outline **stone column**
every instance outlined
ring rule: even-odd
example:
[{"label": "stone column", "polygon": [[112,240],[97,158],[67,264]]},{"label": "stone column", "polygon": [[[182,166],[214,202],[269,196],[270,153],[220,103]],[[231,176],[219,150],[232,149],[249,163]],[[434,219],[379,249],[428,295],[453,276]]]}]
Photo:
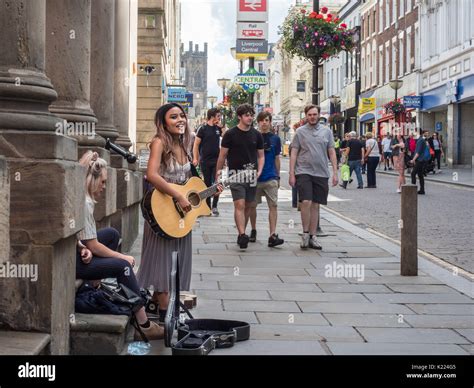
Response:
[{"label": "stone column", "polygon": [[458,157],[457,142],[459,122],[459,105],[457,104],[449,103],[447,109],[447,139],[445,139],[446,153],[446,160],[449,168],[453,168],[454,164],[458,164]]},{"label": "stone column", "polygon": [[[84,171],[77,163],[77,140],[56,133],[56,123],[62,121],[48,112],[48,105],[58,97],[45,73],[45,33],[46,5],[45,0],[10,0],[0,2],[0,34],[2,41],[0,48],[0,155],[4,155],[9,173],[10,195],[9,215],[5,213],[4,204],[0,205],[0,220],[7,218],[10,230],[10,250],[8,261],[15,268],[23,268],[23,272],[0,280],[0,324],[12,330],[51,332],[49,349],[52,354],[67,354],[69,350],[69,318],[74,310],[74,285],[75,275],[76,233],[83,227],[84,195]],[[3,239],[0,246],[3,255]]]},{"label": "stone column", "polygon": [[10,256],[10,228],[9,224],[10,204],[10,188],[8,167],[5,158],[0,156],[0,265],[8,261]]},{"label": "stone column", "polygon": [[96,127],[96,132],[105,138],[110,138],[113,142],[119,135],[117,129],[113,124],[114,118],[114,41],[115,26],[114,24],[115,6],[115,0],[97,0],[92,2],[91,51],[91,104],[99,122]]},{"label": "stone column", "polygon": [[0,128],[11,129],[54,130],[57,118],[49,113],[48,106],[57,98],[57,94],[44,72],[45,68],[44,47],[45,26],[44,22],[45,12],[45,0],[34,2],[14,0],[16,1],[0,2],[0,27],[2,43],[0,45]]},{"label": "stone column", "polygon": [[97,119],[90,105],[90,79],[91,43],[91,0],[47,0],[46,32],[46,72],[51,78],[53,84],[58,93],[58,100],[49,107],[50,111],[67,121],[63,123],[67,127],[68,135],[72,132],[81,146],[93,145],[98,146],[106,144],[103,138],[95,135],[95,127]]},{"label": "stone column", "polygon": [[129,130],[129,88],[130,66],[129,56],[130,40],[130,21],[129,17],[130,11],[130,4],[129,0],[115,0],[115,34],[114,57],[115,61],[114,104],[115,108],[114,115],[114,125],[118,128],[119,134],[117,141],[118,144],[127,149],[132,145],[128,134]]}]

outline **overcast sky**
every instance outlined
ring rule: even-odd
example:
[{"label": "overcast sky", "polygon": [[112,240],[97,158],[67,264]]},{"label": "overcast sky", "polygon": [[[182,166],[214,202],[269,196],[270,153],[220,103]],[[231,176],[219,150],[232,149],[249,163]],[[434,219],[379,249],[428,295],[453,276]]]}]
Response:
[{"label": "overcast sky", "polygon": [[[222,77],[233,79],[238,72],[238,62],[231,55],[230,48],[235,47],[236,35],[236,0],[181,0],[182,7],[181,32],[181,40],[184,44],[184,48],[188,51],[189,41],[193,41],[193,47],[197,42],[201,51],[203,50],[204,42],[208,42],[208,95],[214,95],[222,99],[222,90],[217,85],[217,79]],[[277,32],[294,0],[269,0],[269,43],[275,43],[279,37]]]}]

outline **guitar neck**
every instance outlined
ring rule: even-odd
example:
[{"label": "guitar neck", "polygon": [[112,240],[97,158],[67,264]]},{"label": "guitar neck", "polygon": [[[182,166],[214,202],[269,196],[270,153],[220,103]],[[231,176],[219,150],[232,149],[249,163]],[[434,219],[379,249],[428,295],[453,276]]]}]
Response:
[{"label": "guitar neck", "polygon": [[199,193],[199,195],[201,199],[205,199],[212,196],[218,192],[218,186],[219,184],[225,187],[228,187],[232,181],[232,180],[239,179],[237,178],[246,175],[248,175],[248,172],[244,171],[243,171],[218,183],[211,186]]}]

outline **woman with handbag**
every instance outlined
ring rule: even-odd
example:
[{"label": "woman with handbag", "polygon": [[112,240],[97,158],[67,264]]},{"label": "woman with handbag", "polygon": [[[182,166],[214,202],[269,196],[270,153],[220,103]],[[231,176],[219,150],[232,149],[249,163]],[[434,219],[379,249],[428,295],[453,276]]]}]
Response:
[{"label": "woman with handbag", "polygon": [[[170,183],[177,184],[183,184],[196,173],[191,162],[191,133],[186,114],[180,104],[168,103],[160,107],[155,114],[156,133],[150,144],[150,155],[147,167],[147,180],[155,189],[173,197],[185,212],[191,210],[191,205],[185,196],[174,189]],[[149,224],[145,221],[142,248],[141,261],[137,276],[141,287],[148,288],[152,285],[154,290],[153,301],[158,303],[159,321],[164,322],[167,309],[169,303],[170,279],[173,251],[179,251],[180,285],[182,290],[190,290],[192,257],[192,232],[181,238],[167,239],[156,234]]]},{"label": "woman with handbag", "polygon": [[373,137],[372,132],[367,132],[365,136],[366,136],[366,151],[365,155],[367,167],[367,188],[376,188],[376,170],[379,163],[380,157],[379,147],[377,141]]},{"label": "woman with handbag", "polygon": [[394,138],[391,143],[392,154],[394,163],[395,170],[399,173],[398,180],[398,184],[397,193],[401,193],[401,186],[406,183],[405,178],[405,140],[403,135],[399,132],[397,132]]},{"label": "woman with handbag", "polygon": [[[96,152],[89,151],[84,154],[79,163],[87,169],[85,183],[86,187],[85,208],[85,222],[84,229],[78,233],[78,251],[76,259],[76,279],[91,280],[110,278],[116,278],[118,283],[123,284],[140,296],[140,290],[133,268],[135,261],[132,256],[125,255],[117,251],[120,241],[120,236],[117,230],[113,228],[105,228],[97,231],[93,214],[96,201],[104,190],[107,179],[107,162],[99,157]],[[134,315],[141,330],[149,340],[160,339],[164,337],[164,330],[157,324],[149,320],[143,306]],[[142,339],[138,330],[135,334],[135,339]]]}]

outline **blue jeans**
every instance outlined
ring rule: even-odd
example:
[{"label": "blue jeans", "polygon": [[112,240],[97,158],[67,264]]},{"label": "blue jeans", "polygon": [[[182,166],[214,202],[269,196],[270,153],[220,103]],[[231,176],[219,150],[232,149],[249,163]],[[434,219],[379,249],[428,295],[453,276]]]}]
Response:
[{"label": "blue jeans", "polygon": [[350,169],[350,176],[352,176],[352,172],[355,171],[357,177],[358,185],[359,187],[363,187],[363,181],[361,171],[361,162],[360,160],[356,160],[354,161],[350,161],[348,162]]},{"label": "blue jeans", "polygon": [[[84,265],[79,252],[76,257],[76,279],[93,280],[108,278],[116,278],[118,283],[122,283],[139,295],[140,289],[131,265],[127,261],[116,258],[108,258],[93,256],[90,263]],[[97,232],[97,240],[112,250],[117,251],[120,240],[120,234],[115,228],[103,228]]]},{"label": "blue jeans", "polygon": [[378,155],[377,157],[370,156],[368,157],[367,166],[367,185],[370,187],[375,187],[376,185],[376,169],[379,163],[379,159]]}]

